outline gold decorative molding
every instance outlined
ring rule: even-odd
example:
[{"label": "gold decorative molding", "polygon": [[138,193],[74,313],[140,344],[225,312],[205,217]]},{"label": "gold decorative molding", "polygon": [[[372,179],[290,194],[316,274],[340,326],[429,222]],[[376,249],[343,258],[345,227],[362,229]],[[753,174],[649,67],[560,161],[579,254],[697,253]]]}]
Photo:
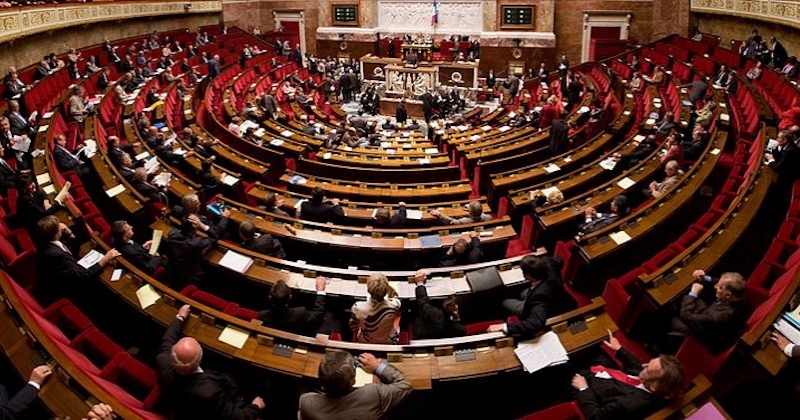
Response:
[{"label": "gold decorative molding", "polygon": [[783,0],[691,0],[691,11],[699,13],[720,14],[733,16],[782,24],[800,29],[800,2]]},{"label": "gold decorative molding", "polygon": [[74,4],[25,8],[0,9],[0,42],[4,42],[28,35],[72,26],[127,19],[155,16],[192,14],[201,13],[222,13],[222,1],[164,1]]}]

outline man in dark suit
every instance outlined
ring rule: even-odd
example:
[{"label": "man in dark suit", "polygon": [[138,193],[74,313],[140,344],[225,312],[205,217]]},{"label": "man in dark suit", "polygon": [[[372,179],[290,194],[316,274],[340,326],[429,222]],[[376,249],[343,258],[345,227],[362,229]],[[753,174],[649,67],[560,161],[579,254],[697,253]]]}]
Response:
[{"label": "man in dark suit", "polygon": [[34,368],[30,375],[29,382],[16,394],[10,399],[6,387],[0,384],[0,420],[11,420],[15,419],[34,402],[40,389],[46,378],[50,376],[52,372],[49,366],[45,365],[41,365]]},{"label": "man in dark suit", "polygon": [[[713,353],[718,353],[730,347],[735,343],[745,326],[750,312],[743,298],[745,293],[746,283],[743,277],[738,273],[729,272],[724,274],[718,279],[707,276],[703,270],[695,270],[692,275],[698,280],[692,285],[690,293],[682,298],[678,315],[671,320],[669,336],[683,337],[690,333],[700,340]],[[714,290],[713,299],[709,299],[710,293],[703,293],[706,285],[713,285]]]},{"label": "man in dark suit", "polygon": [[104,92],[110,86],[110,81],[108,76],[110,72],[108,68],[104,68],[98,76],[96,84],[99,91]]},{"label": "man in dark suit", "polygon": [[31,137],[35,136],[35,131],[30,122],[29,119],[22,115],[19,102],[15,100],[12,100],[8,102],[9,110],[8,118],[12,135],[20,136],[25,135]]},{"label": "man in dark suit", "polygon": [[196,233],[198,229],[202,230],[203,226],[209,226],[202,223],[196,215],[191,215],[183,218],[179,229],[173,229],[169,232],[166,252],[168,263],[166,267],[167,271],[167,277],[175,289],[186,285],[202,283],[204,279],[203,262],[203,255],[207,249],[216,243],[216,237],[201,237]]},{"label": "man in dark suit", "polygon": [[281,280],[275,283],[271,289],[269,298],[270,308],[259,312],[258,319],[267,327],[302,335],[313,336],[319,332],[324,333],[330,333],[332,324],[326,321],[326,296],[325,289],[327,280],[323,277],[316,277],[316,297],[311,310],[301,306],[297,307],[289,307],[292,298],[291,290],[287,284]]},{"label": "man in dark suit", "polygon": [[398,124],[404,124],[407,120],[408,116],[407,111],[405,107],[405,101],[401,100],[398,104],[395,111],[395,119]]},{"label": "man in dark suit", "polygon": [[397,210],[393,212],[383,207],[376,210],[374,218],[376,226],[394,228],[399,227],[405,223],[407,215],[406,204],[405,202],[399,202]]},{"label": "man in dark suit", "polygon": [[7,197],[7,193],[8,189],[14,189],[17,185],[18,179],[18,175],[16,171],[10,167],[6,160],[2,157],[5,152],[1,143],[0,145],[0,193],[3,197]]},{"label": "man in dark suit", "polygon": [[286,254],[280,242],[271,235],[267,233],[257,235],[254,224],[248,220],[240,224],[239,229],[239,234],[242,241],[242,247],[252,251],[278,258],[284,259]]},{"label": "man in dark suit", "polygon": [[521,82],[518,76],[512,73],[509,76],[506,82],[508,86],[510,98],[513,102],[513,100],[519,92]]},{"label": "man in dark suit", "polygon": [[215,55],[207,62],[208,69],[208,73],[207,73],[209,78],[213,78],[219,75],[220,73],[219,55]]},{"label": "man in dark suit", "polygon": [[662,355],[643,364],[621,346],[618,341],[609,330],[609,340],[603,343],[614,352],[614,356],[622,365],[622,370],[617,369],[617,364],[603,353],[604,357],[583,374],[576,374],[572,380],[572,387],[576,390],[578,403],[585,418],[598,420],[607,419],[642,419],[651,414],[678,396],[684,387],[684,374],[682,364],[674,356]]},{"label": "man in dark suit", "polygon": [[86,269],[78,263],[79,244],[74,243],[75,236],[71,230],[54,215],[49,215],[40,220],[37,224],[37,230],[41,241],[38,248],[39,281],[37,287],[42,304],[46,305],[79,289],[81,285],[97,277],[106,265],[121,254],[115,249],[111,249],[93,265]]},{"label": "man in dark suit", "polygon": [[799,172],[800,162],[800,150],[792,140],[792,133],[785,131],[780,131],[777,137],[777,146],[773,149],[771,153],[766,153],[765,156],[768,166],[778,173],[781,178],[786,178],[787,181],[792,181],[797,178]]},{"label": "man in dark suit", "polygon": [[654,127],[656,130],[656,134],[662,135],[666,135],[670,133],[674,129],[676,125],[674,120],[674,116],[672,112],[668,111],[664,115],[662,119],[656,123]]},{"label": "man in dark suit", "polygon": [[62,134],[58,134],[56,137],[56,145],[53,150],[54,157],[56,165],[61,172],[74,171],[82,178],[89,174],[89,169],[81,160],[77,155],[79,149],[73,152],[69,151],[66,147],[66,137]]},{"label": "man in dark suit", "polygon": [[708,89],[707,77],[700,77],[697,79],[690,83],[679,86],[682,88],[690,88],[690,90],[688,99],[693,105],[697,102],[705,97]]},{"label": "man in dark suit", "polygon": [[565,152],[569,146],[569,140],[568,136],[569,126],[564,120],[564,113],[554,120],[551,126],[551,129],[549,143],[549,149],[552,155],[556,155]]},{"label": "man in dark suit", "polygon": [[415,290],[417,311],[417,315],[414,319],[414,339],[432,339],[456,337],[466,335],[466,330],[464,325],[459,323],[460,318],[456,301],[454,296],[447,297],[441,307],[431,304],[425,285],[428,273],[420,269],[415,275],[415,282],[417,286]]},{"label": "man in dark suit", "polygon": [[206,233],[209,238],[216,239],[225,237],[229,222],[230,210],[223,209],[217,222],[213,223],[204,215],[200,214],[200,210],[201,203],[197,194],[186,194],[181,199],[181,205],[174,207],[171,212],[173,217],[181,219],[187,218],[192,223],[201,231]]},{"label": "man in dark suit", "polygon": [[134,170],[132,178],[129,181],[134,189],[153,203],[157,203],[161,201],[161,194],[164,190],[162,188],[149,182],[147,173],[145,168],[139,167]]},{"label": "man in dark suit", "polygon": [[224,375],[199,367],[202,360],[202,349],[196,339],[189,337],[178,339],[183,325],[189,317],[190,305],[184,305],[178,312],[176,318],[164,333],[158,355],[156,357],[156,373],[163,400],[174,420],[183,420],[205,418],[248,420],[258,418],[265,405],[261,397],[256,397],[248,404],[236,393],[236,386],[231,379]]},{"label": "man in dark suit", "polygon": [[518,322],[512,323],[496,324],[489,327],[487,331],[492,332],[502,331],[507,334],[525,339],[532,338],[545,327],[548,318],[567,312],[576,308],[577,304],[564,288],[559,272],[562,262],[559,258],[529,256],[525,256],[520,262],[522,273],[531,286],[521,294],[522,300],[516,299],[507,299],[503,301],[503,306],[519,318]]},{"label": "man in dark suit", "polygon": [[150,255],[149,251],[152,245],[152,241],[148,241],[141,245],[133,241],[134,232],[132,226],[123,220],[112,222],[112,235],[115,248],[120,252],[121,256],[141,270],[152,275],[160,266],[165,265],[166,261],[161,255]]},{"label": "man in dark suit", "polygon": [[315,187],[312,191],[310,200],[303,202],[300,209],[300,219],[323,223],[331,222],[336,223],[342,221],[345,217],[344,211],[340,205],[338,199],[333,199],[329,202],[325,201],[325,191],[321,188]]},{"label": "man in dark suit", "polygon": [[618,160],[615,169],[619,168],[621,170],[627,169],[639,163],[651,155],[656,148],[656,135],[650,134],[645,137],[632,151],[626,154],[621,154],[617,153],[613,156]]},{"label": "man in dark suit", "polygon": [[464,238],[460,238],[452,245],[441,259],[439,264],[442,267],[473,264],[483,262],[484,254],[479,237],[478,232],[474,231],[470,233],[470,242],[466,241]]}]

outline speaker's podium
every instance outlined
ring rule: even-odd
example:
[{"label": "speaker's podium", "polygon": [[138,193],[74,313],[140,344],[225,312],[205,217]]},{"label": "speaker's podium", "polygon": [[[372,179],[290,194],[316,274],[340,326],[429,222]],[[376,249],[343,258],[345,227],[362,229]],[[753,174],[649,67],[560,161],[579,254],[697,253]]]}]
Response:
[{"label": "speaker's podium", "polygon": [[[404,97],[417,97],[427,92],[436,90],[435,89],[438,78],[438,68],[430,66],[422,66],[414,67],[390,64],[384,68],[386,92],[385,96],[380,99],[380,113],[386,115],[394,115],[398,102]],[[406,109],[409,116],[416,117],[423,117],[421,101],[410,99],[406,99]]]}]

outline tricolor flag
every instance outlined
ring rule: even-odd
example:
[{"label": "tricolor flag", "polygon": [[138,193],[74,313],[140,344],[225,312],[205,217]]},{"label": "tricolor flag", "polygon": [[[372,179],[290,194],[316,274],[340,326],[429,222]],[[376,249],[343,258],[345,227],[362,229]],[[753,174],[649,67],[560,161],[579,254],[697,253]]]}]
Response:
[{"label": "tricolor flag", "polygon": [[431,20],[431,26],[435,26],[438,22],[438,5],[437,0],[434,0],[432,5],[433,11],[432,17]]}]

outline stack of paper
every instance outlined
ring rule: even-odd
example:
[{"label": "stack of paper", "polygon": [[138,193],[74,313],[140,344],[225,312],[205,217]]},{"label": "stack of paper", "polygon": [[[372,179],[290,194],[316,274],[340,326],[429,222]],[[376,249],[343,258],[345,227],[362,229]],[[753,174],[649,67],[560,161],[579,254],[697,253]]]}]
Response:
[{"label": "stack of paper", "polygon": [[246,272],[250,267],[254,261],[252,259],[244,255],[228,250],[218,263],[222,266],[237,272],[242,273]]},{"label": "stack of paper", "polygon": [[627,189],[636,184],[633,180],[628,177],[626,177],[617,182],[618,186],[623,189]]},{"label": "stack of paper", "polygon": [[603,169],[608,170],[612,170],[614,169],[616,165],[616,161],[614,158],[610,157],[605,159],[599,164]]},{"label": "stack of paper", "polygon": [[249,332],[232,326],[227,326],[222,332],[218,338],[218,340],[222,342],[230,345],[238,349],[242,349],[247,340],[249,336]]},{"label": "stack of paper", "polygon": [[620,245],[631,240],[632,238],[624,231],[619,231],[609,235],[610,238],[618,245]]},{"label": "stack of paper", "polygon": [[566,350],[563,346],[557,334],[551,331],[535,339],[520,343],[515,350],[516,354],[523,366],[525,371],[532,373],[547,367],[566,363],[569,359]]},{"label": "stack of paper", "polygon": [[553,163],[551,163],[543,167],[543,169],[548,173],[552,173],[560,170],[561,168],[557,165]]},{"label": "stack of paper", "polygon": [[224,185],[232,186],[235,185],[239,180],[239,178],[233,176],[228,174],[223,174],[222,178],[221,179]]},{"label": "stack of paper", "polygon": [[103,258],[103,254],[93,249],[92,249],[82,258],[78,262],[78,264],[87,269],[88,269],[97,263],[101,259]]},{"label": "stack of paper", "polygon": [[408,210],[407,208],[406,213],[406,218],[412,220],[421,220],[424,213],[420,210]]},{"label": "stack of paper", "polygon": [[292,136],[293,132],[292,132],[288,130],[284,130],[281,134],[282,136],[287,137],[287,138]]},{"label": "stack of paper", "polygon": [[136,291],[136,295],[142,308],[145,309],[153,304],[160,299],[160,296],[150,284],[146,284]]}]

